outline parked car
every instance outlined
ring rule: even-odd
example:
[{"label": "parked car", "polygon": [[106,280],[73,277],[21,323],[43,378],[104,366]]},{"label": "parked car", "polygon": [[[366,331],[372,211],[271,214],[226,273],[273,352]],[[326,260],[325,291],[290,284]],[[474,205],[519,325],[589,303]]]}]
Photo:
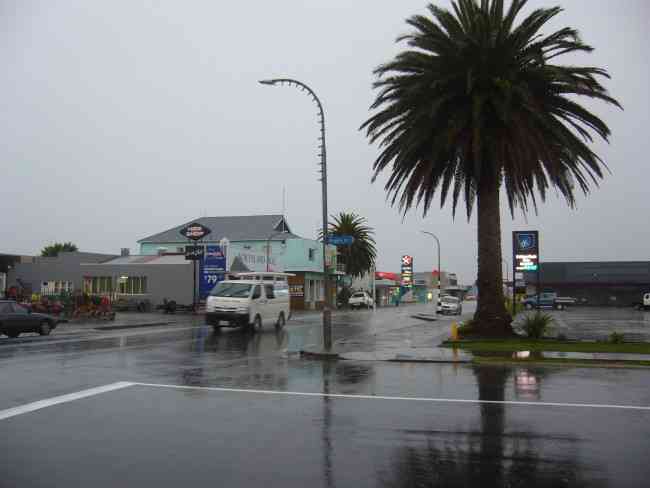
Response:
[{"label": "parked car", "polygon": [[461,315],[462,313],[462,304],[459,298],[449,295],[445,295],[440,298],[440,302],[437,308],[438,314]]},{"label": "parked car", "polygon": [[650,293],[645,293],[643,297],[642,302],[635,304],[635,307],[639,310],[650,310]]},{"label": "parked car", "polygon": [[295,275],[284,273],[259,272],[261,273],[243,273],[238,275],[240,279],[232,280],[225,280],[217,284],[208,297],[206,303],[206,322],[214,327],[216,332],[222,327],[239,327],[254,332],[259,331],[265,326],[272,325],[277,329],[281,329],[290,317],[290,298],[287,277]]},{"label": "parked car", "polygon": [[527,310],[531,310],[535,308],[554,308],[558,310],[562,310],[568,306],[576,304],[575,298],[569,297],[558,297],[555,292],[543,292],[538,295],[531,295],[525,298],[521,303]]},{"label": "parked car", "polygon": [[348,305],[352,308],[370,308],[373,306],[374,302],[373,298],[366,292],[356,292],[349,298]]},{"label": "parked car", "polygon": [[56,317],[46,314],[33,312],[29,309],[11,300],[0,300],[0,334],[4,334],[12,338],[18,337],[21,333],[36,332],[42,335],[49,335],[52,330],[56,327],[59,321]]}]

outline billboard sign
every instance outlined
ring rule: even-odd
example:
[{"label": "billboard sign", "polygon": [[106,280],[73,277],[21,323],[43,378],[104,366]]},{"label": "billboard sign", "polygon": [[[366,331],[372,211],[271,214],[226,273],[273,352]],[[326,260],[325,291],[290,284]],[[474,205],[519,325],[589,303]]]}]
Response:
[{"label": "billboard sign", "polygon": [[537,272],[539,269],[539,235],[538,231],[513,231],[513,260],[515,272]]},{"label": "billboard sign", "polygon": [[208,228],[199,223],[195,222],[185,227],[180,230],[180,234],[184,237],[191,240],[198,240],[202,239],[206,236],[211,233],[211,229]]},{"label": "billboard sign", "polygon": [[200,260],[199,279],[199,296],[201,300],[205,299],[216,284],[224,279],[224,274],[226,270],[226,256],[219,245],[206,245],[204,257]]},{"label": "billboard sign", "polygon": [[409,255],[403,255],[401,261],[401,286],[407,288],[413,288],[413,257]]}]

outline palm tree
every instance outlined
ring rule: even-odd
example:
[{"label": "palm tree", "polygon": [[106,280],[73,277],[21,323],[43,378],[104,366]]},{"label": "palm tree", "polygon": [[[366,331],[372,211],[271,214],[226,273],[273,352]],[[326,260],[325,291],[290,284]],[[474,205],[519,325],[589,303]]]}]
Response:
[{"label": "palm tree", "polygon": [[41,250],[41,257],[56,257],[61,252],[73,252],[78,251],[78,247],[71,242],[59,243],[61,242],[56,242],[56,243],[46,246]]},{"label": "palm tree", "polygon": [[610,132],[606,123],[575,101],[582,95],[619,106],[598,80],[609,75],[603,68],[555,65],[555,57],[594,50],[581,41],[576,30],[566,27],[547,35],[540,32],[547,22],[561,12],[560,7],[536,9],[516,25],[515,20],[528,1],[513,0],[506,12],[503,0],[456,0],[451,3],[454,12],[429,4],[429,16],[416,15],[406,21],[415,30],[397,39],[408,43],[409,48],[375,70],[378,79],[373,86],[380,91],[370,110],[379,109],[362,126],[371,142],[380,141],[381,152],[374,163],[374,179],[390,165],[390,175],[384,188],[403,212],[421,205],[425,216],[438,191],[441,207],[450,199],[454,216],[457,204],[462,199],[469,220],[476,200],[478,217],[478,274],[479,300],[475,317],[477,325],[487,334],[509,334],[511,319],[505,308],[502,287],[499,196],[501,188],[505,190],[511,214],[519,207],[525,213],[531,204],[536,211],[538,198],[544,202],[547,191],[553,188],[563,195],[571,208],[575,205],[575,187],[586,193],[603,175],[604,162],[588,147],[594,133],[607,141]]},{"label": "palm tree", "polygon": [[340,249],[339,259],[345,264],[345,272],[347,275],[359,277],[370,271],[375,260],[376,254],[374,235],[374,230],[368,226],[366,218],[360,216],[354,213],[348,213],[342,212],[337,216],[332,216],[333,221],[329,223],[329,235],[340,236],[346,235],[354,238],[353,244]]}]

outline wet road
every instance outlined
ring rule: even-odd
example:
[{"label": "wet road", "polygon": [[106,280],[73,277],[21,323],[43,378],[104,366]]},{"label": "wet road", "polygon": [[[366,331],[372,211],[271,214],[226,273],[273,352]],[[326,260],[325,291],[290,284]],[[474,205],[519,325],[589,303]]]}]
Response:
[{"label": "wet road", "polygon": [[[214,334],[209,327],[118,332],[88,340],[57,340],[48,348],[42,341],[0,348],[0,413],[36,401],[121,381],[133,382],[127,386],[1,419],[0,486],[306,486],[642,486],[650,475],[650,410],[627,408],[650,406],[650,371],[645,369],[482,367],[463,365],[339,361],[334,363],[301,360],[292,349],[318,336],[318,316],[305,318],[280,332],[268,331],[251,336],[235,330]],[[406,320],[409,311],[386,309],[374,321],[366,311],[335,318],[336,337],[348,339]]]}]

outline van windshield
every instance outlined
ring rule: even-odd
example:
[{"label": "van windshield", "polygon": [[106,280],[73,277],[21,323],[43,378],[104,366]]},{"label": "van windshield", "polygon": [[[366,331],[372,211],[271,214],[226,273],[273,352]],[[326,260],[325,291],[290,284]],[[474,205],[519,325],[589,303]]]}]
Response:
[{"label": "van windshield", "polygon": [[249,296],[252,285],[250,284],[241,283],[221,282],[210,292],[210,296],[221,297],[225,297],[246,298]]}]

